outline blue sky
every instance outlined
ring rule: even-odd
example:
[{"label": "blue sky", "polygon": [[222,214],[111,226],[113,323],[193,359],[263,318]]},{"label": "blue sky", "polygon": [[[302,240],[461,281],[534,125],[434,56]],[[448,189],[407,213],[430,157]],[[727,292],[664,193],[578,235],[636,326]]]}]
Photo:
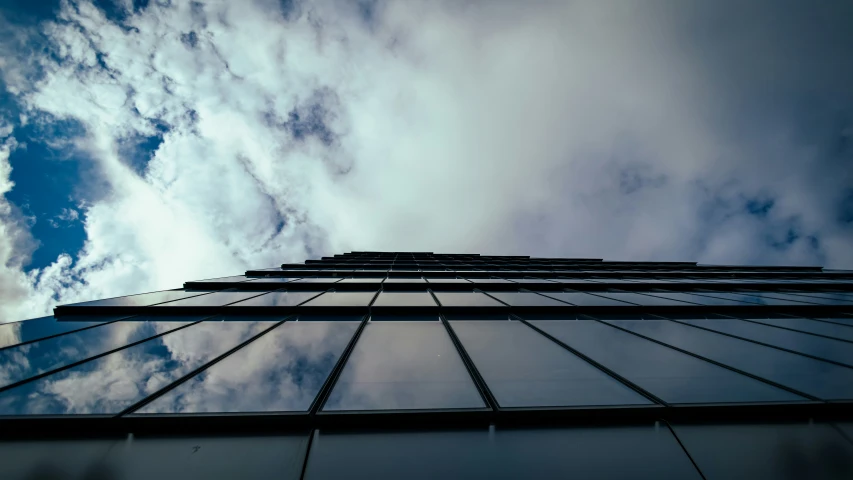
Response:
[{"label": "blue sky", "polygon": [[705,263],[814,264],[853,269],[853,31],[853,7],[838,2],[816,6],[793,2],[528,2],[403,2],[334,0],[147,2],[121,0],[32,2],[12,0],[0,7],[0,54],[0,321],[39,316],[58,303],[176,287],[186,280],[213,277],[351,249],[393,249],[591,257],[640,260],[691,260]]}]

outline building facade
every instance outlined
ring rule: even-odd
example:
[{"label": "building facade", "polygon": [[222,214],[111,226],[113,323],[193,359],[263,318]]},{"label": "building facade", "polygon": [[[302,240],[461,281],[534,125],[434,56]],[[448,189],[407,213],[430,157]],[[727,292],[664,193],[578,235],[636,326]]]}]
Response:
[{"label": "building facade", "polygon": [[607,262],[597,259],[432,254],[424,252],[355,252],[247,272],[243,275],[188,282],[180,289],[57,306],[53,316],[0,325],[0,478],[318,479],[335,478],[582,478],[703,479],[768,478],[850,479],[853,469],[853,272],[807,267],[709,266],[686,262]]}]

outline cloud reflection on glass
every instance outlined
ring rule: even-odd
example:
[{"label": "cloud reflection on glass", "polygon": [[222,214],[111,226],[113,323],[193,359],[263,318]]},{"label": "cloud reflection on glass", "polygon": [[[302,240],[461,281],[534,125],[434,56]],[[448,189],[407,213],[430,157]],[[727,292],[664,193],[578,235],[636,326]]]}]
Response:
[{"label": "cloud reflection on glass", "polygon": [[[267,328],[274,326],[275,322],[204,322],[162,336],[22,385],[0,393],[0,415],[116,414],[140,400],[173,382]],[[154,325],[155,330],[167,328]]]},{"label": "cloud reflection on glass", "polygon": [[287,322],[280,326],[142,408],[136,413],[195,413],[285,411],[307,411],[358,326],[358,322]]}]

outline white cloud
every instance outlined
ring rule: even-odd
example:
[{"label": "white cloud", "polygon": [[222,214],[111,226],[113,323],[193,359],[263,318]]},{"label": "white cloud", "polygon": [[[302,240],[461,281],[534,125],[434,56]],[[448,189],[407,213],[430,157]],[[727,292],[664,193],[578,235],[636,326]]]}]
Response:
[{"label": "white cloud", "polygon": [[[771,21],[757,25],[726,17],[728,31],[706,32],[716,12],[700,6],[614,3],[411,2],[381,3],[370,26],[338,1],[302,4],[302,17],[288,23],[265,2],[217,2],[198,7],[179,1],[128,15],[125,28],[109,21],[91,3],[63,4],[59,21],[41,26],[60,62],[42,53],[19,65],[3,64],[6,82],[34,119],[42,112],[83,123],[88,134],[74,145],[92,159],[108,188],[80,210],[88,240],[76,259],[64,255],[52,266],[23,275],[20,262],[6,262],[0,280],[14,287],[3,307],[4,320],[40,315],[59,303],[174,287],[189,279],[214,277],[350,249],[393,249],[700,261],[708,263],[826,263],[837,268],[853,266],[849,248],[850,228],[838,224],[831,207],[850,180],[842,165],[817,165],[824,151],[797,136],[801,119],[767,107],[810,88],[837,94],[842,104],[850,98],[842,85],[853,78],[837,59],[850,52],[814,53],[825,45],[817,33],[798,43]],[[158,121],[171,127],[141,176],[118,148],[127,138],[156,135]],[[766,216],[743,215],[748,199],[766,193],[776,201]],[[798,237],[789,248],[771,249],[767,236],[784,238],[791,227]],[[810,76],[788,62],[783,51],[804,61]],[[35,86],[24,72],[43,71]],[[0,246],[4,259],[20,250]],[[807,237],[820,237],[816,249]]]}]

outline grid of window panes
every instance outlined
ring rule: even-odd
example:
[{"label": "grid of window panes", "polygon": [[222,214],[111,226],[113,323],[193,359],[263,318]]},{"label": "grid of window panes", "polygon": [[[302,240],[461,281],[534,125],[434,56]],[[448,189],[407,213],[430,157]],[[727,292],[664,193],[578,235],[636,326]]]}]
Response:
[{"label": "grid of window panes", "polygon": [[[759,459],[779,453],[771,449],[815,438],[851,459],[849,404],[853,399],[853,272],[807,267],[704,266],[686,262],[606,262],[599,259],[552,259],[511,256],[449,255],[412,252],[356,252],[272,268],[250,270],[241,275],[186,282],[183,288],[60,306],[54,316],[0,325],[0,426],[20,428],[29,420],[105,418],[138,423],[173,418],[214,424],[235,415],[278,420],[289,435],[274,437],[300,467],[293,478],[345,477],[352,463],[363,476],[383,476],[371,459],[383,450],[399,455],[426,448],[413,464],[397,464],[384,475],[493,477],[530,469],[565,476],[597,459],[605,479],[626,471],[639,478],[687,478],[701,471],[705,478],[733,478],[733,471],[715,464],[714,456],[736,455],[741,444]],[[134,451],[163,448],[163,438],[137,442],[116,461],[119,469],[135,464]],[[463,445],[476,458],[491,458],[487,469],[461,457],[446,464],[456,445]],[[217,448],[252,449],[255,436],[217,440]],[[725,423],[767,411],[788,423]],[[739,459],[755,468],[753,478],[786,466]],[[615,444],[624,461],[615,463],[596,453],[598,443],[612,454]],[[657,456],[674,470],[631,464]],[[403,428],[391,434],[358,429],[363,426]],[[607,427],[582,426],[589,418],[606,418]],[[811,469],[830,460],[815,458],[800,459]],[[853,465],[836,459],[837,472],[853,471]],[[455,430],[424,429],[432,420]],[[522,428],[544,423],[553,428],[533,430]],[[803,478],[825,478],[807,469]],[[747,438],[765,439],[760,447]]]}]

